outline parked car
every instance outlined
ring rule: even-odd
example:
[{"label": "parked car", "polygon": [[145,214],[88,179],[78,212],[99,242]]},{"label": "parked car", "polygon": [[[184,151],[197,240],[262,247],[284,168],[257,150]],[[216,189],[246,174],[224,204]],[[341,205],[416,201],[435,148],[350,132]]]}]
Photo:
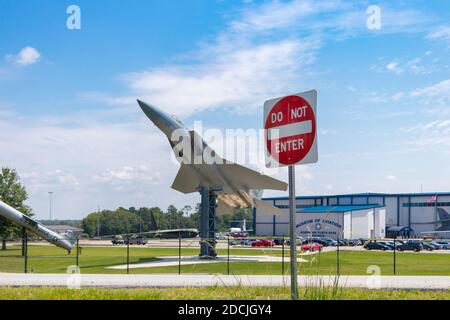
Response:
[{"label": "parked car", "polygon": [[228,235],[222,232],[218,232],[217,234],[216,232],[216,239],[223,240],[224,240],[228,239]]},{"label": "parked car", "polygon": [[407,250],[412,251],[419,252],[424,249],[423,245],[422,245],[421,241],[417,240],[410,240],[406,242],[402,244],[401,244],[396,247],[398,251],[405,251]]},{"label": "parked car", "polygon": [[126,244],[128,244],[128,241],[130,245],[146,245],[148,241],[147,239],[141,236],[138,236],[137,235],[129,237],[129,241],[128,239],[123,242]]},{"label": "parked car", "polygon": [[428,242],[422,241],[421,243],[422,245],[424,250],[431,251],[436,250],[436,247],[430,243]]},{"label": "parked car", "polygon": [[387,246],[389,250],[394,250],[394,244],[393,242],[385,241],[376,241],[379,243]]},{"label": "parked car", "polygon": [[443,244],[436,241],[433,241],[429,243],[431,244],[438,250],[445,249],[443,250],[448,249],[450,248],[450,244],[448,245]]},{"label": "parked car", "polygon": [[359,245],[359,240],[355,239],[346,239],[344,240],[348,246],[355,246]]},{"label": "parked car", "polygon": [[337,246],[337,242],[331,239],[325,238],[311,238],[311,241],[317,243],[321,244],[323,246]]},{"label": "parked car", "polygon": [[363,245],[368,241],[370,240],[363,238],[359,238],[357,239],[359,243],[359,245]]},{"label": "parked car", "polygon": [[390,250],[390,247],[380,242],[374,241],[368,241],[362,246],[367,250],[381,250],[383,251]]},{"label": "parked car", "polygon": [[250,244],[254,241],[256,241],[256,239],[246,238],[236,238],[232,240],[230,240],[230,245],[241,245],[245,246],[252,245]]},{"label": "parked car", "polygon": [[251,242],[251,246],[254,247],[273,247],[274,245],[274,241],[270,239],[261,239]]},{"label": "parked car", "polygon": [[450,241],[434,241],[438,244],[442,245],[442,249],[449,250],[450,250]]},{"label": "parked car", "polygon": [[114,236],[111,241],[113,245],[124,245],[125,243],[125,242],[122,236],[118,235],[119,236]]},{"label": "parked car", "polygon": [[275,238],[273,239],[274,245],[284,245],[285,241],[285,239],[283,238]]},{"label": "parked car", "polygon": [[242,232],[234,232],[230,233],[230,236],[236,238],[246,238],[250,235],[248,233]]},{"label": "parked car", "polygon": [[[298,236],[296,238],[296,245],[298,246],[303,244],[307,242],[307,240],[302,237]],[[286,246],[290,246],[290,239],[286,239],[284,242],[284,243]]]},{"label": "parked car", "polygon": [[311,243],[303,244],[301,247],[302,250],[309,251],[321,251],[323,246],[322,245],[318,243],[313,242]]}]

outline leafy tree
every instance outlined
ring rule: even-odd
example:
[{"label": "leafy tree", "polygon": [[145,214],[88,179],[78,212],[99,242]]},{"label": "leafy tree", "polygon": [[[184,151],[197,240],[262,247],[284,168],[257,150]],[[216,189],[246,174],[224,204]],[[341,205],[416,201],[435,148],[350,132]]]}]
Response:
[{"label": "leafy tree", "polygon": [[[180,210],[171,204],[164,213],[159,207],[153,207],[149,208],[143,207],[138,209],[134,207],[128,209],[120,208],[114,211],[106,210],[99,212],[93,212],[83,219],[81,225],[85,233],[92,237],[98,235],[103,236],[128,233],[139,233],[139,231],[146,232],[157,229],[161,230],[168,229],[191,228],[200,229],[200,220],[201,216],[199,203],[194,210],[191,206],[185,206]],[[218,231],[225,231],[229,229],[232,221],[245,219],[249,222],[252,217],[251,210],[245,209],[236,209],[227,214],[217,217],[216,227]],[[153,221],[152,214],[156,223],[156,226]]]},{"label": "leafy tree", "polygon": [[[2,167],[0,175],[0,199],[7,204],[25,214],[31,216],[32,212],[31,208],[24,204],[28,197],[25,187],[21,184],[19,175],[18,175],[16,170],[5,167]],[[0,217],[0,237],[2,240],[2,250],[6,250],[6,241],[8,238],[19,237],[21,234],[21,229],[5,218]]]}]

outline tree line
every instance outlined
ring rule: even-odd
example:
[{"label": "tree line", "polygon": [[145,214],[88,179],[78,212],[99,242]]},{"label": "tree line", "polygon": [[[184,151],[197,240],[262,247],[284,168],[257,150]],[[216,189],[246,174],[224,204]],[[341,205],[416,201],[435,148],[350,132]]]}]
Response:
[{"label": "tree line", "polygon": [[[121,234],[145,232],[154,230],[194,228],[200,230],[200,205],[198,204],[194,209],[190,206],[186,206],[179,210],[171,204],[165,212],[158,207],[143,207],[138,209],[134,207],[126,209],[121,207],[115,210],[105,210],[91,213],[82,220],[81,225],[84,233],[91,237],[98,237]],[[230,213],[216,217],[216,231],[227,231],[234,221],[240,221],[245,219],[249,222],[252,218],[250,209],[237,209]]]}]

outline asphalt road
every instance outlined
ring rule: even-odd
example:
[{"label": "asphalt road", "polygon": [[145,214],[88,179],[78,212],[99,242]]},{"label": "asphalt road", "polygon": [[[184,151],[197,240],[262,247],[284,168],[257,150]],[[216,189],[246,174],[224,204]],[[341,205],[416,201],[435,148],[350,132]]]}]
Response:
[{"label": "asphalt road", "polygon": [[[192,275],[187,274],[183,275],[139,275],[73,274],[12,274],[0,273],[0,286],[38,286],[79,287],[135,288],[158,287],[204,287],[216,285],[223,286],[261,286],[278,287],[289,286],[290,276],[247,275]],[[371,289],[415,289],[438,290],[450,290],[450,276],[341,276],[338,280],[339,287]],[[333,286],[335,280],[335,276],[298,276],[299,287],[311,287],[320,285]]]}]

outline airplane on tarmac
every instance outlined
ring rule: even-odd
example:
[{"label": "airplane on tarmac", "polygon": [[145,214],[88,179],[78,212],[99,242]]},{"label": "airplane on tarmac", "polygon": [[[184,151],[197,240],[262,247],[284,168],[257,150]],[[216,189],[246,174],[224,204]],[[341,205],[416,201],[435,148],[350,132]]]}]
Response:
[{"label": "airplane on tarmac", "polygon": [[450,236],[450,213],[445,210],[445,209],[441,208],[437,208],[437,213],[439,217],[439,220],[431,222],[429,222],[437,225],[439,226],[432,231],[429,231],[421,232],[421,234],[438,234],[436,235],[445,234],[449,234]]},{"label": "airplane on tarmac", "polygon": [[[184,193],[190,193],[197,192],[200,187],[215,187],[220,186],[221,190],[216,191],[219,202],[218,214],[220,212],[221,204],[232,208],[253,207],[258,204],[257,194],[261,194],[260,190],[266,189],[287,191],[288,184],[222,158],[194,131],[187,130],[179,120],[152,106],[140,100],[136,100],[145,114],[167,137],[177,160],[181,166],[171,188]],[[209,154],[213,160],[204,159],[204,154]]]}]

